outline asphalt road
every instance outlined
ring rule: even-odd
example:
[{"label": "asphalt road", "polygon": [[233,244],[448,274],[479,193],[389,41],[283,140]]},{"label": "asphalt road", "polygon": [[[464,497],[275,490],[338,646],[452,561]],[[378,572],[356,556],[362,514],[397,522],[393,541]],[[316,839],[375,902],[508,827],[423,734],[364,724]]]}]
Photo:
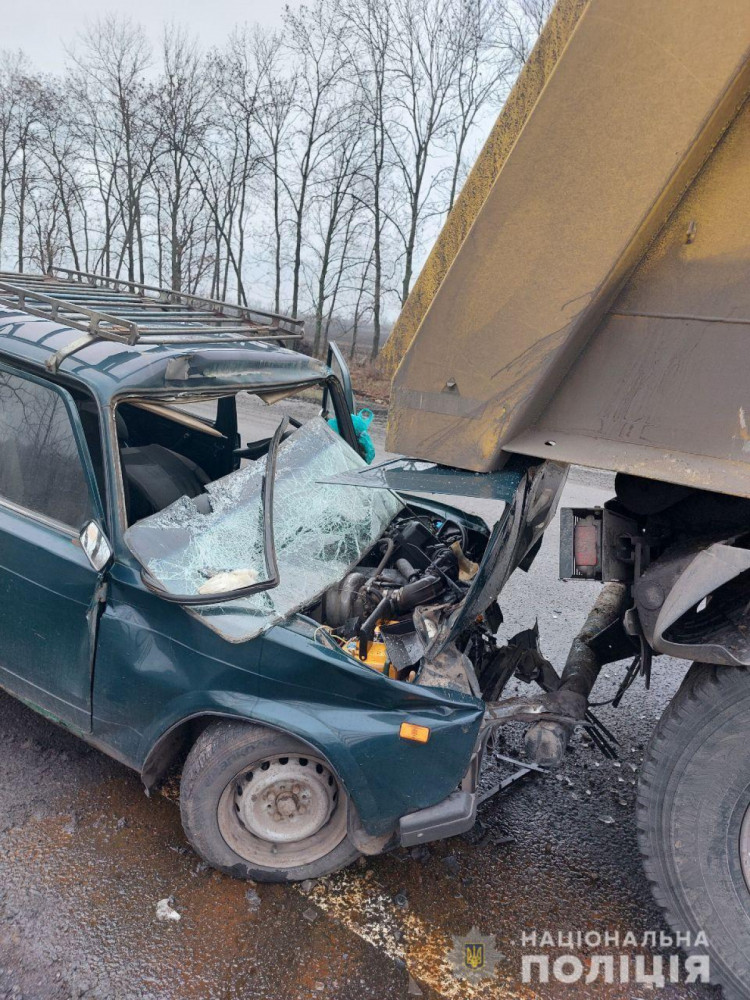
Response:
[{"label": "asphalt road", "polygon": [[[620,740],[620,760],[607,763],[578,736],[559,775],[534,777],[484,804],[473,833],[414,851],[369,860],[310,887],[247,885],[207,869],[185,844],[173,795],[146,796],[137,776],[7,696],[0,694],[0,996],[33,1000],[149,998],[153,1000],[297,1000],[321,996],[343,1000],[388,1000],[419,995],[431,998],[598,998],[633,1000],[649,995],[639,985],[530,985],[521,983],[521,933],[593,931],[637,934],[665,929],[640,868],[633,813],[636,774],[650,731],[686,671],[683,663],[659,660],[650,693],[637,684],[618,711],[603,707],[599,714]],[[557,582],[557,528],[554,524],[529,575],[516,574],[502,598],[505,637],[539,620],[544,653],[560,665],[596,594],[596,585]],[[466,936],[472,927],[493,938],[503,957],[496,977],[469,986],[457,979],[446,959],[454,935]],[[563,503],[590,506],[608,497],[607,477],[574,470]],[[671,985],[659,992],[667,1000],[705,1000],[721,995],[710,987]],[[622,667],[608,667],[595,693],[600,700],[614,693]],[[170,896],[182,920],[168,923],[156,921],[156,902]],[[498,750],[513,755],[519,747],[517,734],[508,736]],[[490,765],[490,775],[508,773],[498,760]]]}]

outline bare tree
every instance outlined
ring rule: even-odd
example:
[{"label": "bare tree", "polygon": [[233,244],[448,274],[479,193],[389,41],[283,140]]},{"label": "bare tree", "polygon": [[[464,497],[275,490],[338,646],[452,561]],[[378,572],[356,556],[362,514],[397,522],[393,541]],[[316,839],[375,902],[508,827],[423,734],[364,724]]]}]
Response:
[{"label": "bare tree", "polygon": [[[60,252],[68,250],[75,268],[80,270],[82,265],[78,244],[79,236],[83,239],[85,248],[87,237],[87,225],[86,192],[84,184],[85,173],[80,141],[75,129],[71,128],[72,110],[70,96],[65,89],[50,85],[45,88],[43,107],[36,132],[35,155],[43,171],[42,178],[50,190],[51,204],[57,205],[64,224],[66,240]],[[50,257],[48,265],[60,262]],[[84,263],[87,256],[84,249]]]},{"label": "bare tree", "polygon": [[[87,227],[87,269],[111,274],[115,238],[123,215],[116,185],[116,171],[121,160],[122,138],[120,132],[107,127],[108,108],[99,102],[99,95],[83,75],[68,77],[64,83],[70,97],[72,116],[70,126],[79,142],[89,182],[89,199],[91,204],[87,213],[89,220]],[[96,249],[90,249],[93,242]]]},{"label": "bare tree", "polygon": [[[254,204],[257,177],[264,165],[265,147],[261,118],[262,110],[269,98],[267,92],[270,54],[266,36],[256,30],[245,29],[231,34],[226,50],[215,56],[211,66],[213,84],[211,90],[220,115],[209,125],[209,143],[203,143],[211,158],[211,166],[205,173],[205,183],[197,177],[214,217],[218,249],[224,253],[223,273],[217,264],[214,283],[217,294],[226,295],[230,268],[236,285],[238,302],[247,303],[244,285],[245,253],[251,214]],[[280,294],[280,271],[276,295]]]},{"label": "bare tree", "polygon": [[285,219],[282,201],[285,191],[282,181],[283,164],[287,162],[290,154],[296,74],[293,66],[290,71],[285,55],[282,35],[276,32],[266,33],[256,30],[252,38],[253,49],[259,77],[260,93],[257,109],[257,120],[261,133],[261,165],[266,174],[270,186],[272,213],[273,268],[274,282],[273,307],[276,313],[280,312],[283,262],[282,250]]},{"label": "bare tree", "polygon": [[384,189],[389,164],[387,160],[388,140],[387,124],[391,110],[390,84],[392,79],[390,53],[393,24],[390,6],[377,0],[340,0],[337,13],[343,24],[342,36],[347,49],[349,65],[356,82],[355,98],[358,116],[363,130],[367,161],[362,172],[367,184],[362,196],[362,205],[372,213],[372,272],[373,280],[372,303],[373,327],[372,358],[378,354],[382,332],[383,281],[384,267],[384,231],[386,220],[384,205]]},{"label": "bare tree", "polygon": [[[71,53],[76,69],[71,79],[74,86],[88,98],[83,105],[93,112],[91,119],[84,124],[84,131],[105,133],[103,137],[95,136],[99,151],[109,152],[108,163],[100,165],[111,175],[110,180],[117,197],[120,220],[122,224],[121,249],[114,271],[117,275],[126,261],[128,278],[136,281],[136,246],[139,259],[139,276],[142,281],[144,268],[140,210],[140,196],[153,164],[153,142],[148,113],[149,94],[146,82],[146,73],[151,63],[151,54],[142,29],[128,20],[110,16],[95,23],[80,36],[78,48]],[[115,263],[108,244],[104,253],[111,269]]]},{"label": "bare tree", "polygon": [[329,0],[317,0],[312,7],[304,7],[295,13],[286,8],[285,23],[289,36],[287,44],[298,64],[292,111],[294,118],[291,147],[282,182],[292,207],[294,234],[291,309],[292,316],[298,315],[303,242],[310,185],[316,172],[331,155],[341,123],[349,116],[350,110],[337,99],[338,91],[345,81],[345,55],[339,32],[340,25],[332,15]]},{"label": "bare tree", "polygon": [[[168,217],[167,238],[170,250],[170,280],[172,289],[181,290],[184,286],[186,257],[192,253],[192,242],[197,232],[198,212],[205,208],[201,198],[198,207],[192,204],[198,192],[193,165],[199,158],[210,122],[209,113],[213,96],[205,66],[194,41],[179,28],[170,28],[165,32],[162,51],[163,74],[157,86],[155,106],[158,125],[155,149],[155,182],[161,186]],[[187,275],[189,283],[193,275]]]},{"label": "bare tree", "polygon": [[31,81],[31,73],[21,52],[0,52],[0,253],[2,249],[11,191],[11,186],[29,121],[33,116],[31,109],[34,103],[34,85]]},{"label": "bare tree", "polygon": [[[361,155],[360,135],[355,122],[351,121],[348,128],[341,128],[336,147],[317,180],[311,214],[316,217],[318,225],[317,238],[313,243],[316,265],[316,278],[312,295],[315,317],[313,353],[319,355],[324,339],[324,324],[327,312],[334,307],[347,261],[352,232],[359,206],[352,194],[359,170]],[[333,285],[329,282],[333,274]]]},{"label": "bare tree", "polygon": [[34,169],[32,147],[35,128],[42,112],[44,88],[41,78],[30,71],[21,53],[11,54],[5,53],[0,66],[0,170],[0,253],[9,211],[16,217],[16,262],[19,271],[23,271],[25,263],[25,238],[29,192]]},{"label": "bare tree", "polygon": [[179,26],[167,28],[162,44],[153,54],[141,27],[121,17],[105,17],[79,36],[61,77],[39,76],[20,54],[0,53],[0,262],[22,269],[62,264],[213,295],[310,316],[314,352],[323,353],[331,336],[351,335],[352,356],[372,328],[371,357],[377,355],[389,319],[406,298],[423,251],[457,194],[472,149],[489,127],[491,114],[540,31],[553,0],[310,0],[309,5],[286,11],[280,32],[251,26],[234,32],[218,50],[205,54]]},{"label": "bare tree", "polygon": [[488,104],[493,101],[497,108],[501,93],[507,86],[507,81],[515,72],[515,58],[498,40],[496,24],[497,0],[466,0],[457,11],[453,40],[458,66],[452,100],[451,123],[448,130],[452,147],[452,163],[446,211],[451,209],[457,195],[462,171],[466,166],[466,144]]},{"label": "bare tree", "polygon": [[357,347],[360,325],[367,316],[374,311],[371,303],[368,299],[367,292],[369,280],[369,274],[374,262],[374,248],[363,259],[357,262],[356,282],[354,286],[355,294],[352,311],[351,324],[351,339],[349,355],[350,360],[354,359]]},{"label": "bare tree", "polygon": [[392,214],[392,220],[398,231],[403,245],[403,257],[400,299],[405,302],[411,286],[420,225],[424,218],[440,210],[431,201],[438,177],[431,169],[431,157],[448,134],[452,112],[452,100],[461,66],[461,60],[453,41],[462,0],[393,0],[394,16],[397,22],[392,49],[394,65],[394,101],[399,113],[389,124],[390,146],[398,169],[405,202],[405,218],[400,212]]}]

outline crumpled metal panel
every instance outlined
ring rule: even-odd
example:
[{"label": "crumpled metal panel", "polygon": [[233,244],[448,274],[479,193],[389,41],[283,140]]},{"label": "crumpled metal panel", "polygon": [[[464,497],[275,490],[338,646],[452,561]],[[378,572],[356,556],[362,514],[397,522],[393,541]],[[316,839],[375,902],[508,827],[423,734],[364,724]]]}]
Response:
[{"label": "crumpled metal panel", "polygon": [[[312,601],[340,579],[364,556],[401,508],[401,501],[390,492],[318,483],[320,479],[364,466],[364,461],[320,418],[305,424],[279,446],[273,505],[274,535],[281,583],[275,589],[225,603],[187,609],[229,641],[247,641]],[[206,487],[212,511],[203,514],[191,499],[183,497],[164,510],[131,526],[124,536],[129,548],[156,581],[171,594],[197,594],[206,581],[220,573],[247,570],[263,580],[265,572],[261,494],[265,462],[264,458]]]},{"label": "crumpled metal panel", "polygon": [[517,488],[512,503],[508,504],[493,529],[482,557],[479,568],[465,597],[433,634],[426,649],[426,655],[430,657],[446,648],[448,643],[456,640],[463,630],[479,615],[483,613],[501,592],[512,574],[539,541],[555,514],[568,474],[568,466],[551,462],[544,462],[528,471]]}]

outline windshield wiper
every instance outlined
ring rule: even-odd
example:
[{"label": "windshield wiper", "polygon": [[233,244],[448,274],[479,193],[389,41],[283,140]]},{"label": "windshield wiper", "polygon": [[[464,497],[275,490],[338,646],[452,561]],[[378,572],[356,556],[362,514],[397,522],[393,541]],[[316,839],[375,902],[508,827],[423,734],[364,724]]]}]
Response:
[{"label": "windshield wiper", "polygon": [[266,574],[266,579],[244,587],[222,593],[181,595],[171,593],[163,588],[154,578],[144,566],[141,571],[141,578],[144,585],[148,590],[167,601],[187,606],[209,606],[227,602],[276,588],[280,583],[273,528],[273,499],[278,449],[290,419],[285,416],[278,426],[269,444],[261,489],[264,545],[263,552]]}]

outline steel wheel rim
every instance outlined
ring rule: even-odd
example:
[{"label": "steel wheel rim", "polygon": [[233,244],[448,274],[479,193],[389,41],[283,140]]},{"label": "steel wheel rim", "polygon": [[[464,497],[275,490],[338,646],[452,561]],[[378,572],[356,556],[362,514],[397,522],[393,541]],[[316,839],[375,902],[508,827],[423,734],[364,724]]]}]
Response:
[{"label": "steel wheel rim", "polygon": [[302,753],[281,753],[259,759],[238,772],[225,787],[218,804],[217,817],[220,833],[230,848],[247,862],[270,868],[290,868],[313,863],[328,854],[343,841],[347,832],[347,802],[345,794],[328,764],[320,758]]}]

